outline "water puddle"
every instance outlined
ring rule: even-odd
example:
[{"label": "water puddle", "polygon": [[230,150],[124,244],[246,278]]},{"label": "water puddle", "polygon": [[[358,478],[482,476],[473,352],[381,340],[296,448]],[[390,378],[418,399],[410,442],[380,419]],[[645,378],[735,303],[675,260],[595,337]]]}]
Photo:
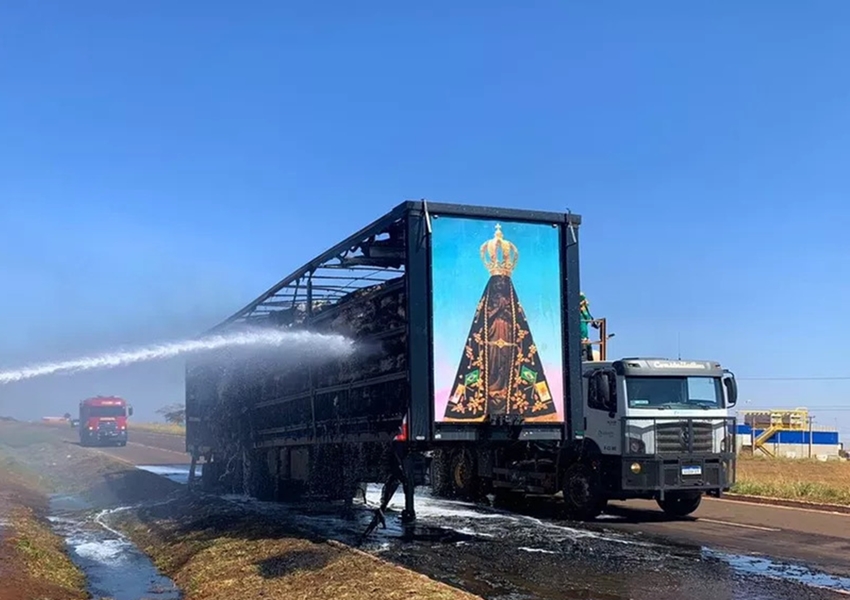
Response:
[{"label": "water puddle", "polygon": [[829,590],[850,596],[850,578],[835,576],[815,571],[802,566],[770,560],[764,557],[729,554],[705,548],[701,551],[704,557],[724,562],[738,572],[749,575],[757,575],[770,578],[795,582],[811,587]]},{"label": "water puddle", "polygon": [[[432,521],[468,535],[486,538],[498,538],[503,536],[506,530],[514,532],[521,530],[533,537],[544,530],[548,536],[558,538],[563,542],[575,542],[581,540],[596,540],[618,544],[651,547],[656,545],[612,532],[605,533],[575,527],[552,521],[488,506],[434,497],[429,490],[416,490],[416,505],[417,517],[425,521]],[[367,488],[366,497],[367,503],[374,507],[380,505],[381,485],[370,483]],[[399,491],[391,498],[390,509],[400,512],[404,505],[403,492]]]},{"label": "water puddle", "polygon": [[[190,469],[190,465],[184,465],[179,464],[175,465],[138,465],[137,468],[166,478],[177,483],[184,484],[188,484]],[[201,477],[202,465],[196,465],[195,472],[195,477]]]},{"label": "water puddle", "polygon": [[79,498],[72,496],[53,496],[50,500],[51,515],[49,519],[55,531],[64,538],[70,550],[71,560],[86,574],[89,593],[96,598],[109,598],[113,600],[138,600],[155,597],[159,600],[179,600],[182,594],[170,579],[162,575],[146,555],[136,548],[132,542],[106,524],[105,519],[110,510],[92,515],[89,506]]}]

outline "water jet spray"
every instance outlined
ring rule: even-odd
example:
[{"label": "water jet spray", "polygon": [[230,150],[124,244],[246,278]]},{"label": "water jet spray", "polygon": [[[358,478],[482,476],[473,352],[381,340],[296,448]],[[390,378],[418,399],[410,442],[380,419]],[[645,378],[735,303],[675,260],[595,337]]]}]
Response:
[{"label": "water jet spray", "polygon": [[314,333],[306,331],[285,331],[273,329],[249,329],[234,332],[212,335],[194,339],[155,344],[127,350],[109,352],[61,361],[38,363],[15,369],[0,371],[0,385],[61,373],[72,374],[84,371],[120,367],[136,363],[168,359],[183,355],[240,347],[286,347],[288,351],[300,356],[318,355],[328,358],[344,357],[354,351],[354,342],[345,336]]}]

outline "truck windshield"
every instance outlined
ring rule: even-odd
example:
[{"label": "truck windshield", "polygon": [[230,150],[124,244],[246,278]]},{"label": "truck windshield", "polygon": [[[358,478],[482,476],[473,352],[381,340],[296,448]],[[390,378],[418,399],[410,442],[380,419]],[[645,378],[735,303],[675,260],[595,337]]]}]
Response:
[{"label": "truck windshield", "polygon": [[91,406],[86,409],[87,414],[91,417],[119,417],[125,415],[125,408],[120,406]]},{"label": "truck windshield", "polygon": [[698,407],[707,409],[722,407],[722,386],[720,378],[696,376],[692,377],[626,377],[626,389],[629,406],[633,408],[679,408]]}]

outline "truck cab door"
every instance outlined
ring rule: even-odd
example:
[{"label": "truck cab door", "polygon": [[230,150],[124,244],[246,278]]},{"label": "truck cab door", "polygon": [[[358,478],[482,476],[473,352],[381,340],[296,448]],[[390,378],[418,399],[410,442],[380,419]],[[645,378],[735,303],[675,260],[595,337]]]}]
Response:
[{"label": "truck cab door", "polygon": [[584,374],[584,392],[585,439],[592,439],[598,446],[603,454],[610,455],[619,455],[621,451],[621,441],[618,403],[620,395],[618,391],[618,381],[614,371],[607,369],[597,369]]}]

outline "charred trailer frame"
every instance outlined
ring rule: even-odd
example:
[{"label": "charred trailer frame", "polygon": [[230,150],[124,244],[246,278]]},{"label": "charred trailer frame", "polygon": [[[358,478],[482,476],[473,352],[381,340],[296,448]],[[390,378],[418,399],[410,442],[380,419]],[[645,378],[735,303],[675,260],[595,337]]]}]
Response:
[{"label": "charred trailer frame", "polygon": [[[188,362],[186,373],[186,446],[194,461],[204,455],[203,482],[266,499],[287,500],[306,494],[319,494],[350,502],[362,481],[387,481],[385,501],[400,481],[404,486],[406,499],[405,522],[414,520],[413,487],[425,483],[430,457],[451,452],[453,456],[468,456],[476,478],[496,479],[505,460],[535,453],[540,447],[557,461],[565,441],[581,437],[582,394],[579,296],[578,215],[409,200],[300,268],[208,333],[219,333],[249,325],[342,334],[354,339],[361,350],[347,358],[294,367],[291,355],[285,369],[266,364]],[[539,273],[540,277],[556,278],[561,347],[558,386],[563,390],[560,418],[541,423],[491,414],[476,422],[450,422],[435,413],[434,338],[432,228],[439,219],[504,225],[527,224],[555,230],[558,272]],[[559,485],[557,474],[546,488]],[[475,253],[482,240],[473,240]],[[432,479],[447,476],[432,472]]]}]

